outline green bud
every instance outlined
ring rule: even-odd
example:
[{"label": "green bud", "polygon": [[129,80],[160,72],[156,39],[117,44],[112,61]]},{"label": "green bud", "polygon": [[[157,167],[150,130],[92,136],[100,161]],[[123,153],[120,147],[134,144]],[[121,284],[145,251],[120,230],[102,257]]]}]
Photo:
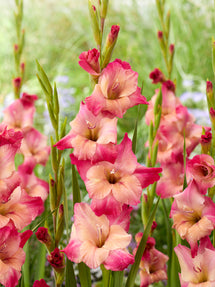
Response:
[{"label": "green bud", "polygon": [[156,163],[157,159],[158,146],[159,144],[158,139],[155,143],[154,147],[153,145],[152,157],[151,162],[151,166],[154,167]]},{"label": "green bud", "polygon": [[107,37],[106,42],[103,49],[102,56],[102,69],[105,68],[111,59],[113,51],[113,50],[115,46],[117,39],[120,28],[120,26],[118,25],[113,25],[111,28],[111,30]]},{"label": "green bud", "polygon": [[94,37],[95,40],[97,45],[99,48],[100,51],[101,43],[101,33],[100,33],[98,17],[96,8],[93,4],[92,6],[91,0],[88,0],[89,11],[90,13],[91,21]]}]

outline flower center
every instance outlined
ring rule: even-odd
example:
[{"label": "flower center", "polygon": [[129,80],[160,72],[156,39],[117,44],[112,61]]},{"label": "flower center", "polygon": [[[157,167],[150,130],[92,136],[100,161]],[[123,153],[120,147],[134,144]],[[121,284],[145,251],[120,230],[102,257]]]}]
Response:
[{"label": "flower center", "polygon": [[207,176],[208,174],[208,170],[205,166],[201,166],[201,170],[204,176]]},{"label": "flower center", "polygon": [[114,184],[118,182],[120,178],[118,173],[116,169],[115,171],[114,167],[106,176],[109,183]]},{"label": "flower center", "polygon": [[98,137],[96,129],[96,124],[92,124],[90,121],[86,120],[87,127],[88,129],[87,138],[92,141],[97,141]]},{"label": "flower center", "polygon": [[113,84],[111,88],[109,89],[108,94],[108,99],[114,100],[118,98],[119,98],[120,90],[120,83],[117,78],[116,80]]},{"label": "flower center", "polygon": [[96,224],[97,234],[97,247],[99,247],[99,248],[103,246],[105,241],[102,237],[102,226],[101,226],[98,224]]}]

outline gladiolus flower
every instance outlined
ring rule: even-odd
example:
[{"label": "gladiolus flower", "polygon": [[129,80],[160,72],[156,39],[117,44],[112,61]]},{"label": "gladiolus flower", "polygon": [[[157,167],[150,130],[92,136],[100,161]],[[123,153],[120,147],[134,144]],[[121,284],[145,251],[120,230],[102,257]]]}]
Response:
[{"label": "gladiolus flower", "polygon": [[163,169],[159,168],[146,168],[138,163],[136,157],[132,151],[132,143],[126,134],[122,142],[117,148],[118,152],[115,158],[112,162],[107,160],[104,155],[104,160],[93,165],[88,165],[90,164],[83,161],[76,161],[76,162],[80,175],[85,182],[86,187],[90,197],[94,199],[104,199],[106,196],[111,195],[118,201],[125,204],[131,204],[135,205],[139,203],[140,197],[142,193],[142,189],[156,181],[160,178],[158,173]]},{"label": "gladiolus flower", "polygon": [[215,184],[215,169],[214,160],[211,156],[204,154],[200,154],[202,155],[197,155],[192,158],[194,159],[188,160],[187,165],[187,169],[188,171],[195,180],[196,184],[197,183],[201,193],[206,194],[208,188],[213,187]]},{"label": "gladiolus flower", "polygon": [[[168,260],[168,256],[159,251],[155,248],[155,239],[151,237],[150,236],[147,240],[146,246],[142,257],[141,260],[139,268],[140,268],[140,276],[141,282],[140,287],[148,287],[149,285],[162,280],[166,280],[167,278],[167,270],[166,263]],[[139,243],[142,237],[142,233],[138,233],[137,235],[136,233],[135,239],[137,242],[137,248],[134,249],[134,254],[136,253]]]},{"label": "gladiolus flower", "polygon": [[115,118],[111,119],[100,114],[96,116],[90,111],[88,109],[86,105],[82,102],[80,107],[80,111],[74,120],[70,123],[71,127],[69,134],[62,139],[55,145],[58,149],[62,150],[68,148],[74,148],[73,155],[80,160],[86,160],[88,159],[92,161],[98,160],[99,156],[101,159],[100,151],[100,147],[102,144],[104,149],[112,149],[112,144],[116,144],[117,138],[117,119]]},{"label": "gladiolus flower", "polygon": [[[31,231],[27,231],[23,234],[19,234],[13,224],[10,221],[7,225],[0,229],[0,282],[3,286],[8,287],[13,287],[17,286],[19,278],[21,277],[21,268],[24,263],[25,259],[25,254],[22,248],[25,242],[31,235],[32,233]],[[22,236],[25,236],[25,241],[22,240]]]},{"label": "gladiolus flower", "polygon": [[35,95],[30,95],[26,93],[23,93],[20,99],[15,100],[11,105],[4,110],[4,117],[3,122],[8,125],[8,127],[16,129],[22,129],[26,127],[34,125],[33,124],[33,116],[35,111],[35,107],[34,102],[39,98]]},{"label": "gladiolus flower", "polygon": [[45,165],[48,159],[50,152],[50,148],[47,144],[47,137],[43,135],[33,127],[25,128],[23,131],[23,136],[24,138],[20,149],[22,154],[24,155],[24,165],[34,166],[37,164]]},{"label": "gladiolus flower", "polygon": [[81,53],[79,57],[80,61],[79,60],[79,65],[86,71],[90,74],[94,76],[99,76],[100,72],[99,56],[100,54],[98,50],[94,48],[94,49],[87,51]]},{"label": "gladiolus flower", "polygon": [[11,219],[18,230],[22,230],[25,227],[40,214],[44,211],[43,202],[40,197],[39,199],[38,197],[33,198],[29,196],[28,195],[25,191],[18,186],[12,193],[8,201],[3,203],[0,203],[0,228],[5,227]]},{"label": "gladiolus flower", "polygon": [[193,259],[191,250],[185,246],[179,245],[176,247],[174,249],[178,257],[181,268],[180,281],[182,287],[207,287],[211,286],[211,287],[215,286],[215,249],[210,241],[209,237],[205,237],[200,240],[200,244],[197,251],[197,254]]},{"label": "gladiolus flower", "polygon": [[139,104],[148,104],[144,96],[141,96],[140,89],[137,85],[138,74],[132,70],[129,64],[118,59],[113,62],[109,63],[105,69],[104,68],[99,78],[98,84],[95,87],[93,92],[91,96],[85,99],[88,109],[92,111],[96,116],[101,112],[109,115],[113,117],[116,116],[122,118],[127,109]]},{"label": "gladiolus flower", "polygon": [[106,215],[96,216],[90,207],[90,206],[85,203],[76,203],[74,209],[74,222],[69,243],[63,251],[71,261],[78,263],[83,262],[91,268],[96,268],[103,264],[107,270],[118,271],[123,270],[128,267],[128,265],[134,263],[134,258],[125,249],[129,244],[131,240],[131,235],[127,234],[125,230],[120,225],[111,225]]},{"label": "gladiolus flower", "polygon": [[203,195],[199,192],[198,184],[193,180],[183,192],[174,196],[174,202],[173,202],[170,215],[173,219],[173,228],[175,228],[181,237],[182,239],[186,239],[191,246],[191,250],[192,256],[196,255],[198,245],[197,241],[206,236],[210,236],[211,232],[215,227],[215,204],[210,198]]}]

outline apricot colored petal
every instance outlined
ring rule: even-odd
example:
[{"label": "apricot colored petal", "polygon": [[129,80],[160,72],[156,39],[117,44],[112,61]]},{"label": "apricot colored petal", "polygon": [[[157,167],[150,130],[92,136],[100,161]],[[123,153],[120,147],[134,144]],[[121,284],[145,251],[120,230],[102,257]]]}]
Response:
[{"label": "apricot colored petal", "polygon": [[138,165],[134,172],[134,175],[137,177],[141,184],[142,188],[144,188],[151,184],[152,184],[160,179],[160,177],[159,173],[163,172],[162,171],[162,168],[147,168],[143,166],[139,165]]},{"label": "apricot colored petal", "polygon": [[0,276],[0,282],[3,286],[8,287],[12,287],[17,286],[19,278],[21,277],[21,272],[9,267],[9,266],[0,260],[0,271],[1,269]]},{"label": "apricot colored petal", "polygon": [[87,181],[85,182],[87,190],[89,194],[90,198],[102,199],[103,198],[109,195],[112,189],[112,184],[109,183],[105,175],[105,166],[101,164],[99,164],[92,166],[88,171],[86,177],[87,177]]},{"label": "apricot colored petal", "polygon": [[132,142],[128,137],[127,133],[126,133],[123,139],[118,148],[118,154],[116,159],[115,162],[116,169],[119,169],[127,174],[132,174],[136,168],[137,164],[137,159],[132,150]]},{"label": "apricot colored petal", "polygon": [[81,261],[80,252],[80,248],[82,243],[81,241],[77,239],[72,239],[74,240],[71,240],[67,246],[62,250],[61,251],[65,253],[69,260],[76,263],[80,263]]},{"label": "apricot colored petal", "polygon": [[126,251],[119,249],[110,252],[108,258],[105,260],[104,265],[107,270],[117,271],[121,271],[128,267],[128,265],[135,263],[134,262],[134,256],[130,254]]},{"label": "apricot colored petal", "polygon": [[85,101],[88,108],[94,115],[98,115],[101,111],[105,105],[105,99],[102,93],[100,86],[97,84],[95,87],[93,92],[92,95],[86,98]]},{"label": "apricot colored petal", "polygon": [[109,222],[106,216],[104,215],[100,216],[100,217],[96,216],[88,204],[84,203],[76,203],[74,208],[74,212],[75,226],[78,238],[82,241],[88,241],[93,242],[91,243],[95,245],[99,244],[98,239],[99,241],[98,231],[100,232],[101,230],[101,241],[104,242],[109,232]]},{"label": "apricot colored petal", "polygon": [[139,181],[136,176],[132,175],[126,175],[122,177],[119,182],[118,182],[112,186],[112,191],[113,195],[119,202],[132,205],[137,205],[140,201],[140,199],[142,191],[141,183]]},{"label": "apricot colored petal", "polygon": [[117,225],[111,225],[109,235],[103,247],[104,248],[110,250],[122,249],[126,248],[129,244],[131,240],[131,235],[128,234],[121,226]]}]

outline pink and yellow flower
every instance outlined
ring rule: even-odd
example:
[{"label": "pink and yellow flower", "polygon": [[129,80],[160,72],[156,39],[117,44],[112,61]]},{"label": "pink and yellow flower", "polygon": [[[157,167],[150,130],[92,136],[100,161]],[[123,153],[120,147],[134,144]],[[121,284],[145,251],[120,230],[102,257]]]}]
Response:
[{"label": "pink and yellow flower", "polygon": [[200,244],[197,251],[197,254],[193,259],[191,250],[185,246],[179,245],[174,249],[177,255],[180,264],[181,270],[180,279],[181,287],[215,287],[215,249],[210,241],[209,237],[205,237],[200,240]]},{"label": "pink and yellow flower", "polygon": [[90,207],[90,206],[85,203],[76,203],[74,209],[74,223],[73,225],[69,243],[63,251],[71,261],[78,263],[83,262],[91,268],[96,268],[103,264],[106,269],[114,271],[124,270],[130,264],[134,264],[134,259],[132,255],[128,253],[126,249],[131,240],[131,235],[127,234],[125,230],[119,225],[111,225],[106,215],[96,216]]},{"label": "pink and yellow flower", "polygon": [[136,157],[132,151],[132,143],[126,134],[122,142],[117,148],[118,154],[110,160],[110,155],[107,155],[107,161],[104,154],[104,160],[93,165],[82,161],[76,161],[77,166],[81,176],[85,183],[90,198],[97,199],[103,199],[111,194],[118,202],[126,204],[136,205],[140,202],[140,198],[142,193],[142,189],[160,179],[159,173],[163,169],[159,168],[147,168],[138,163]]},{"label": "pink and yellow flower", "polygon": [[2,228],[8,224],[10,220],[14,223],[15,227],[19,230],[21,230],[25,227],[40,214],[44,211],[43,202],[41,198],[37,197],[31,198],[19,185],[11,194],[9,200],[6,202],[0,203],[0,228]]},{"label": "pink and yellow flower", "polygon": [[[139,268],[140,268],[140,278],[141,282],[140,287],[148,287],[149,285],[162,280],[166,280],[167,278],[167,269],[166,262],[170,259],[166,255],[159,251],[155,248],[155,239],[151,237],[150,236],[147,240],[146,246],[142,257],[141,260]],[[143,234],[141,232],[135,235],[135,239],[137,243],[137,248],[138,246]],[[138,248],[134,249],[134,253],[135,255],[137,249]]]},{"label": "pink and yellow flower", "polygon": [[25,259],[25,254],[22,248],[27,240],[33,233],[29,230],[22,234],[19,234],[13,224],[10,221],[7,225],[0,229],[0,282],[3,286],[8,287],[13,287],[17,286],[19,278],[21,277],[21,268],[24,263]]},{"label": "pink and yellow flower", "polygon": [[80,106],[80,110],[78,114],[74,120],[70,123],[71,127],[69,134],[62,139],[55,145],[58,149],[62,150],[68,148],[74,148],[73,155],[80,160],[86,160],[88,159],[92,161],[98,160],[99,156],[101,159],[100,150],[100,146],[103,145],[103,148],[110,149],[112,148],[112,144],[116,144],[117,138],[117,118],[110,119],[112,118],[105,117],[101,114],[95,116],[92,112],[88,110],[87,106],[82,102]]},{"label": "pink and yellow flower", "polygon": [[9,128],[20,129],[33,125],[33,117],[35,110],[34,102],[39,98],[35,95],[30,95],[26,93],[23,93],[21,98],[16,100],[8,107],[4,110],[4,117],[3,122],[8,125]]},{"label": "pink and yellow flower", "polygon": [[200,193],[198,186],[194,180],[193,180],[183,192],[174,196],[174,202],[173,202],[170,215],[173,219],[173,228],[175,228],[181,237],[183,239],[187,240],[191,247],[191,252],[194,257],[197,250],[198,245],[197,241],[206,236],[210,236],[211,232],[215,227],[215,204],[210,198],[205,196]]},{"label": "pink and yellow flower", "polygon": [[213,187],[215,184],[215,169],[214,160],[211,156],[204,154],[200,154],[202,155],[197,155],[187,162],[187,169],[188,171],[195,180],[198,185],[200,189],[201,193],[206,194],[208,188]]},{"label": "pink and yellow flower", "polygon": [[139,104],[148,104],[144,96],[141,95],[140,89],[137,85],[138,74],[132,70],[129,64],[118,59],[113,62],[109,63],[105,69],[104,68],[99,78],[98,84],[95,87],[92,95],[85,100],[89,110],[91,110],[96,116],[101,112],[109,115],[113,117],[116,116],[122,118],[127,109]]}]

